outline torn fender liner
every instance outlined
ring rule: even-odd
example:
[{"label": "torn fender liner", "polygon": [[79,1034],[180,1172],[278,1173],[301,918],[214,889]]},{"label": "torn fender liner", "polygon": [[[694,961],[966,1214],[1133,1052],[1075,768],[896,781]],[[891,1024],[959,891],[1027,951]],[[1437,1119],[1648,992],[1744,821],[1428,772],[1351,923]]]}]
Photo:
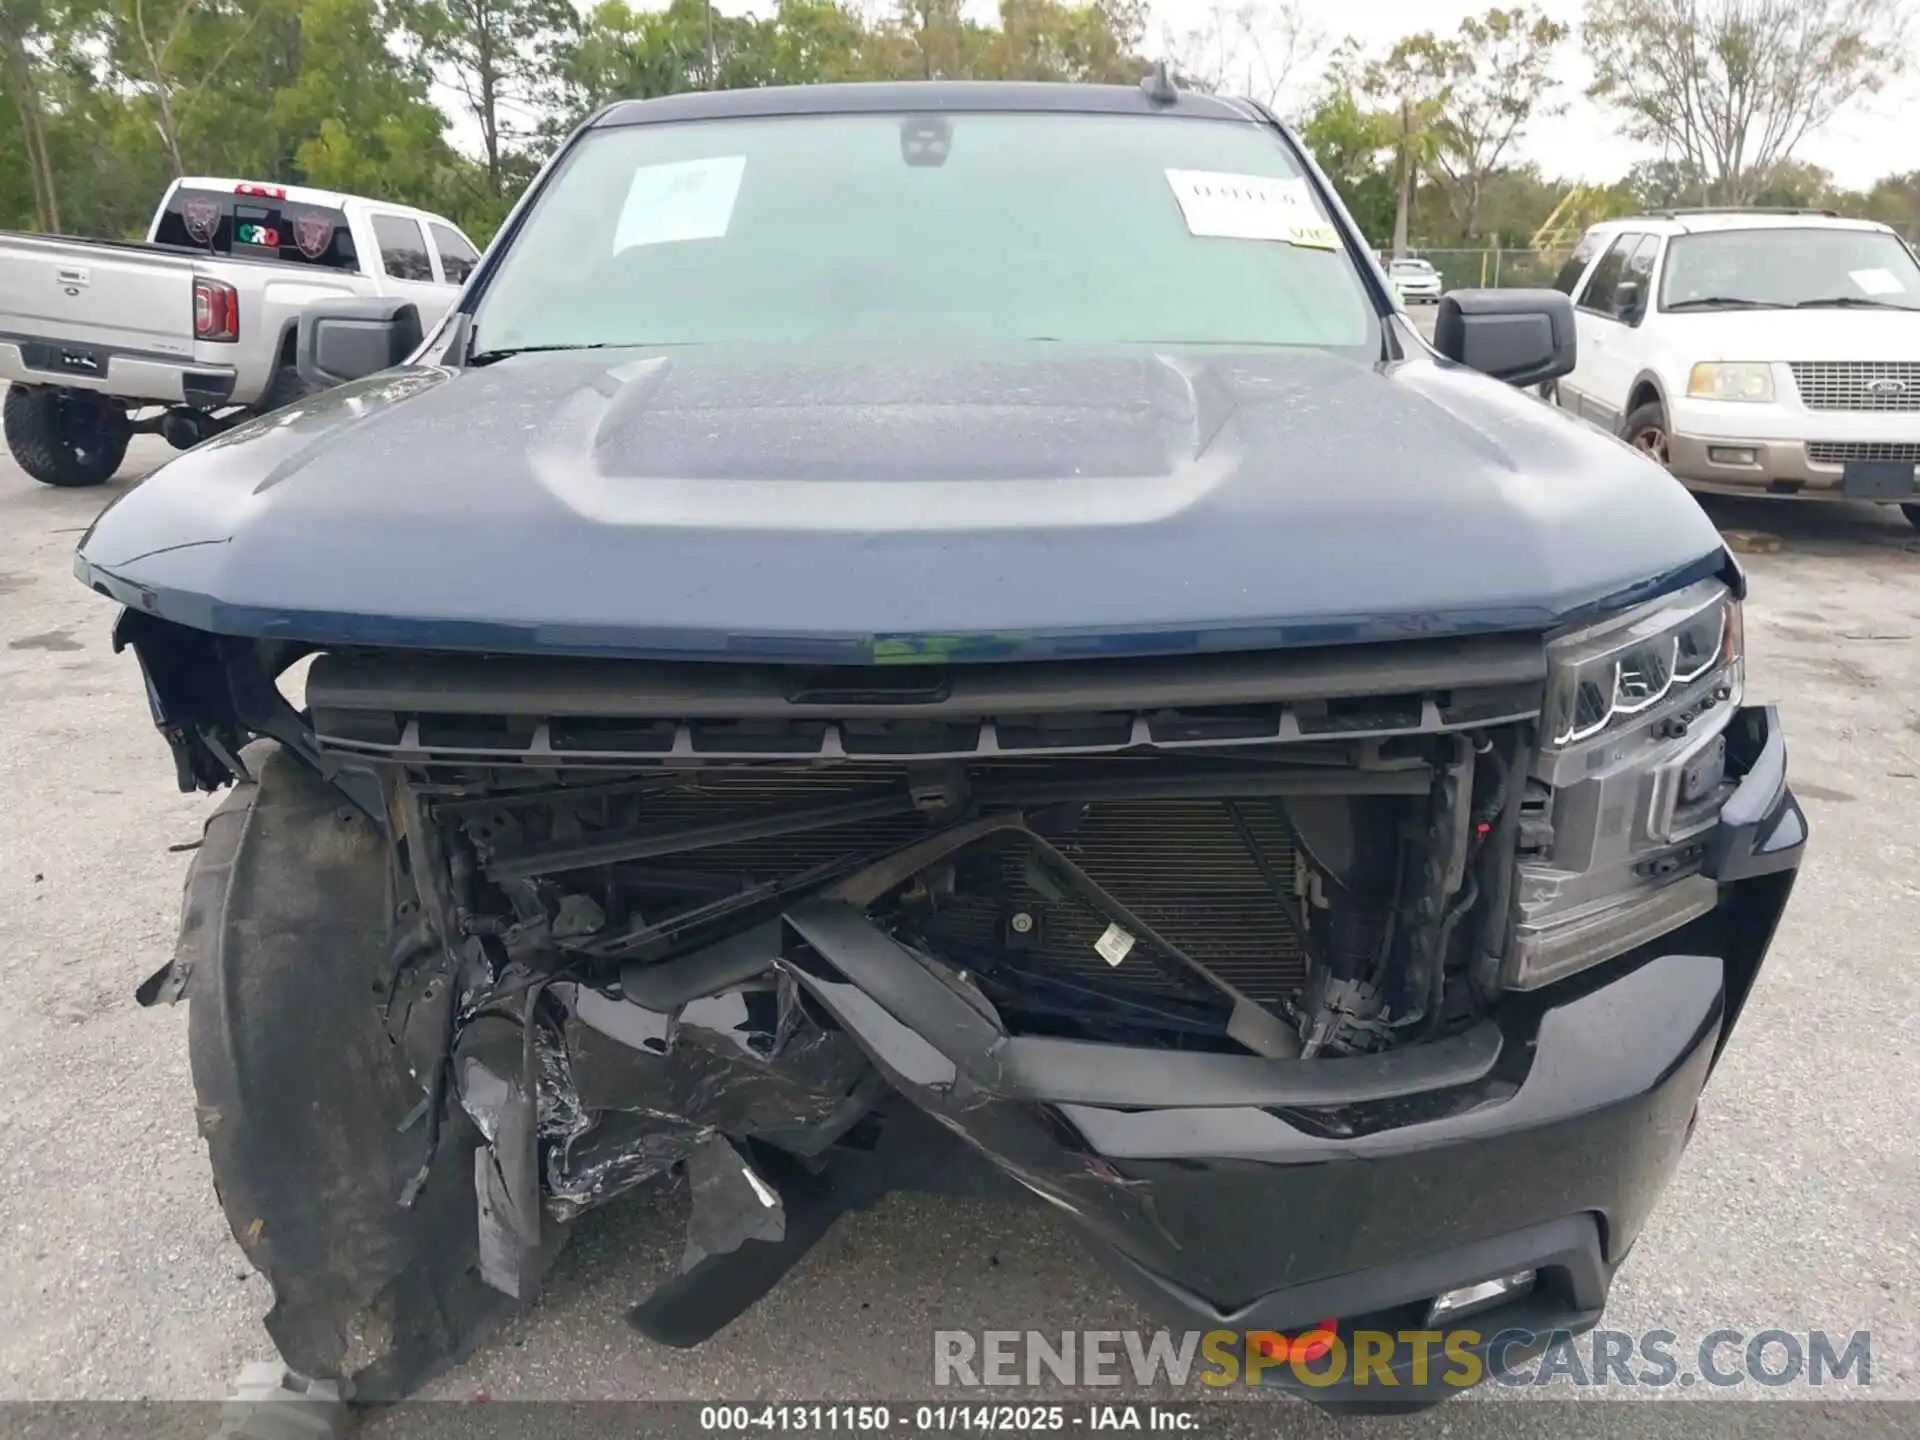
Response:
[{"label": "torn fender liner", "polygon": [[[567,1219],[684,1161],[716,1134],[777,1136],[792,1149],[807,1152],[809,1136],[842,1128],[871,1106],[870,1065],[861,1050],[843,1033],[825,1028],[806,1012],[793,976],[773,970],[770,953],[761,974],[733,984],[715,970],[718,991],[683,1000],[667,976],[653,993],[671,996],[674,1006],[665,1012],[570,981],[555,982],[548,991],[562,1014],[557,1027],[541,1021],[532,1032],[539,1065],[540,1138],[543,1142],[548,1213]],[[456,1068],[465,1107],[490,1135],[486,1097],[501,1093],[499,1068],[460,1063]],[[704,971],[708,960],[698,952],[682,963]]]},{"label": "torn fender liner", "polygon": [[[250,783],[239,786],[205,821],[200,845],[195,849],[184,885],[181,916],[173,955],[167,964],[143,982],[136,992],[136,1001],[143,1006],[176,1002],[186,995],[196,969],[209,968],[211,951],[218,945],[223,926],[232,868],[254,813],[252,798],[256,788]],[[256,752],[250,757],[257,761],[262,757]]]},{"label": "torn fender liner", "polygon": [[683,1273],[694,1271],[707,1257],[731,1253],[749,1240],[778,1243],[786,1237],[786,1214],[779,1195],[755,1172],[750,1162],[723,1136],[714,1136],[696,1148],[685,1163],[692,1198],[686,1247],[681,1268]]},{"label": "torn fender liner", "polygon": [[[686,1349],[703,1343],[766,1295],[847,1210],[872,1203],[884,1186],[872,1173],[809,1170],[797,1159],[774,1147],[747,1142],[745,1157],[721,1140],[713,1147],[704,1147],[688,1161],[694,1184],[687,1269],[662,1283],[628,1313],[629,1325],[654,1342]],[[782,1219],[776,1235],[770,1223],[753,1226],[736,1189],[717,1171],[732,1166],[737,1174],[749,1159],[757,1180],[774,1192]],[[710,1241],[728,1247],[694,1257]],[[758,1192],[749,1184],[755,1206],[761,1204]],[[700,1174],[710,1166],[712,1170],[703,1186]]]},{"label": "torn fender liner", "polygon": [[199,945],[189,996],[191,1055],[202,1133],[208,1141],[217,1191],[235,1238],[273,1285],[275,1300],[266,1326],[288,1367],[312,1378],[349,1380],[359,1400],[397,1399],[465,1355],[512,1303],[479,1280],[471,1152],[481,1140],[463,1114],[450,1110],[420,1203],[406,1211],[395,1200],[421,1162],[422,1127],[400,1128],[421,1097],[381,1024],[380,1001],[392,909],[386,843],[360,813],[283,751],[268,746],[252,783],[241,783],[221,808],[248,815],[213,926]]},{"label": "torn fender liner", "polygon": [[452,1063],[463,1077],[463,1103],[489,1143],[475,1150],[473,1163],[480,1269],[485,1283],[525,1305],[537,1300],[548,1248],[543,1239],[541,1208],[534,1011],[539,1003],[539,986],[530,989],[521,1025],[496,1016],[481,1017],[464,1029]]}]

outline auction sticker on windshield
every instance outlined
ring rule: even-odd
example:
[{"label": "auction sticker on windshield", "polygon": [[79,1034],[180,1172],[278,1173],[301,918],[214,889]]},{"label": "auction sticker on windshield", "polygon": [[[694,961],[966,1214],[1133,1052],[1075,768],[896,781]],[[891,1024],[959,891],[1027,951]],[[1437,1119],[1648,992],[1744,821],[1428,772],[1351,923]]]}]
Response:
[{"label": "auction sticker on windshield", "polygon": [[727,234],[744,170],[745,156],[727,156],[646,166],[636,169],[616,227],[613,249],[616,253],[631,247],[686,240],[723,238]]},{"label": "auction sticker on windshield", "polygon": [[1849,272],[1851,278],[1861,291],[1869,295],[1904,293],[1905,287],[1897,276],[1885,269],[1863,269]]},{"label": "auction sticker on windshield", "polygon": [[1165,173],[1190,231],[1194,236],[1278,241],[1298,246],[1332,249],[1337,245],[1336,233],[1315,208],[1305,180],[1220,172],[1168,169]]}]

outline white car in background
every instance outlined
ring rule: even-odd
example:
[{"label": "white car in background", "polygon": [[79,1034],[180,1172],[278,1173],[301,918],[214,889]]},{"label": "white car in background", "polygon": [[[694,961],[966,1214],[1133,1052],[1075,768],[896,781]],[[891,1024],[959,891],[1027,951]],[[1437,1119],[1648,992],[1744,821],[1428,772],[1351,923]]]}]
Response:
[{"label": "white car in background", "polygon": [[1888,226],[1816,212],[1745,211],[1664,212],[1604,223],[1589,229],[1555,283],[1576,301],[1577,368],[1552,386],[1553,399],[1651,455],[1694,491],[1894,502],[1920,527],[1920,266],[1911,247]]},{"label": "white car in background", "polygon": [[1444,288],[1441,278],[1431,263],[1425,259],[1403,257],[1388,261],[1388,275],[1405,303],[1438,303],[1442,296]]}]

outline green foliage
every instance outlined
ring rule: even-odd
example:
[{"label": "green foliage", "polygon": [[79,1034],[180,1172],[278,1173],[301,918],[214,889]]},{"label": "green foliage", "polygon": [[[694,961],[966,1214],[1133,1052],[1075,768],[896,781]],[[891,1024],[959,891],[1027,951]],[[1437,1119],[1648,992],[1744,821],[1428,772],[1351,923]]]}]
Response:
[{"label": "green foliage", "polygon": [[[957,0],[896,0],[880,15],[852,0],[763,0],[752,15],[723,14],[696,0],[643,9],[625,0],[0,0],[0,226],[118,237],[142,234],[159,191],[177,173],[221,174],[377,195],[447,213],[484,242],[545,157],[575,124],[606,103],[697,89],[933,77],[1130,83],[1145,71],[1145,0],[1000,0],[991,24]],[[1568,189],[1512,157],[1528,126],[1553,110],[1547,73],[1563,28],[1526,6],[1486,11],[1448,35],[1417,34],[1373,57],[1349,43],[1334,50],[1300,130],[1370,238],[1383,243],[1394,228],[1404,158],[1410,240],[1419,247],[1525,245]],[[1611,36],[1619,57],[1647,57],[1649,15],[1771,15],[1777,27],[1722,44],[1713,72],[1749,76],[1746,90],[1803,122],[1886,72],[1853,41],[1889,0],[1589,0],[1589,48]],[[1292,0],[1218,0],[1176,63],[1189,80],[1270,100],[1301,55],[1322,53]],[[1812,167],[1790,163],[1794,133],[1775,144],[1763,166],[1749,144],[1747,194],[1768,204],[1825,204],[1920,231],[1920,172],[1891,176],[1865,195],[1846,195]],[[1584,201],[1613,210],[1700,202],[1725,178],[1713,162],[1682,159],[1639,166],[1620,186]],[[1618,75],[1599,66],[1602,86],[1650,136],[1658,130],[1645,103],[1635,113]],[[1818,85],[1786,86],[1780,57],[1792,40]]]}]

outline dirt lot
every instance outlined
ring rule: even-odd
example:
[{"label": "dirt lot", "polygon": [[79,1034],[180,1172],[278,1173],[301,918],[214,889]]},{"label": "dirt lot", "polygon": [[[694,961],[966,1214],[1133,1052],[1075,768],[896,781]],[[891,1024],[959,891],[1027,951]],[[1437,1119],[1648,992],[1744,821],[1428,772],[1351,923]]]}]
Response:
[{"label": "dirt lot", "polygon": [[[243,1361],[268,1354],[258,1322],[269,1298],[224,1229],[193,1128],[183,1012],[138,1010],[131,991],[168,953],[186,857],[168,848],[196,838],[208,800],[177,795],[131,659],[110,654],[111,608],[71,579],[71,549],[97,510],[167,451],[143,441],[121,481],[101,492],[47,490],[0,460],[0,791],[9,810],[0,837],[0,946],[11,975],[0,1009],[0,1119],[9,1163],[0,1172],[0,1286],[11,1321],[0,1334],[0,1398],[217,1396]],[[1910,1028],[1920,1005],[1914,938],[1920,895],[1920,547],[1898,517],[1866,507],[1718,506],[1721,524],[1774,531],[1785,548],[1751,556],[1750,694],[1780,701],[1790,730],[1795,784],[1815,827],[1810,857],[1772,959],[1708,1098],[1695,1144],[1616,1288],[1610,1326],[1698,1337],[1715,1329],[1872,1330],[1874,1394],[1920,1396],[1920,1046]],[[585,1223],[543,1307],[490,1344],[444,1395],[895,1398],[927,1391],[935,1327],[1065,1329],[1142,1323],[1128,1305],[1082,1265],[1067,1230],[1048,1215],[898,1199],[840,1226],[775,1296],[706,1348],[686,1355],[647,1347],[619,1324],[620,1311],[678,1257],[678,1201],[645,1194]],[[1396,1433],[1444,1434],[1502,1406],[1453,1406]]]}]

